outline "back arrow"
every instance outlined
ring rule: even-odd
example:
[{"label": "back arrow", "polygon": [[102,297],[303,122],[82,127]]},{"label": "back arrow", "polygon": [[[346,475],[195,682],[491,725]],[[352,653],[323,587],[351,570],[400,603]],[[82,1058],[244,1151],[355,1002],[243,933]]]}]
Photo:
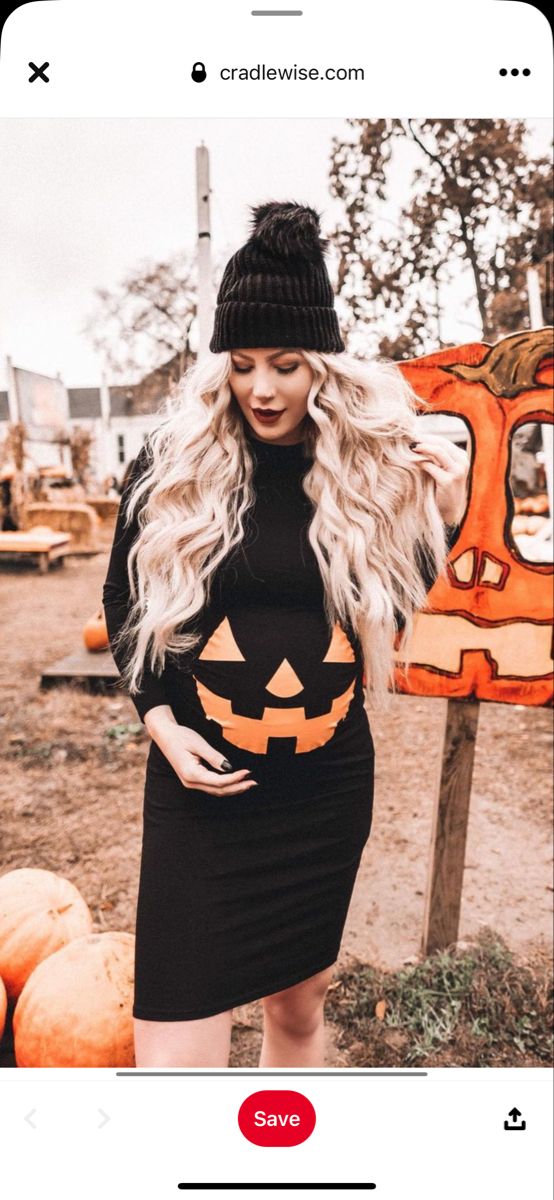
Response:
[{"label": "back arrow", "polygon": [[23,1119],[34,1129],[36,1129],[36,1125],[33,1122],[31,1118],[36,1113],[36,1109],[32,1109]]}]

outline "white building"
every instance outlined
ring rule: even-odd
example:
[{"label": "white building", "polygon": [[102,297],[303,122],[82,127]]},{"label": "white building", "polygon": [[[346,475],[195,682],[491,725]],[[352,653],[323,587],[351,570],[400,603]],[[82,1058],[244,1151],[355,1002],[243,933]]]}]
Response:
[{"label": "white building", "polygon": [[[105,389],[104,408],[103,414],[101,389],[93,387],[68,389],[70,427],[78,426],[89,430],[93,436],[91,455],[91,472],[100,485],[108,476],[114,476],[120,482],[128,462],[137,455],[147,434],[156,427],[158,420],[157,414],[163,403],[163,397],[153,395],[149,398],[142,394],[139,408],[135,401],[135,387],[113,387]],[[9,420],[8,392],[0,390],[0,443],[4,440]],[[59,462],[59,447],[51,445],[52,464]],[[44,445],[41,443],[40,466],[44,457]],[[28,453],[33,457],[31,442]]]},{"label": "white building", "polygon": [[70,425],[88,429],[94,434],[90,468],[100,481],[107,476],[115,476],[119,483],[124,472],[126,464],[138,454],[146,436],[158,423],[157,415],[162,403],[161,398],[152,399],[150,404],[141,403],[141,408],[138,412],[132,387],[106,387],[107,397],[106,412],[102,415],[102,398],[100,388],[69,388]]}]

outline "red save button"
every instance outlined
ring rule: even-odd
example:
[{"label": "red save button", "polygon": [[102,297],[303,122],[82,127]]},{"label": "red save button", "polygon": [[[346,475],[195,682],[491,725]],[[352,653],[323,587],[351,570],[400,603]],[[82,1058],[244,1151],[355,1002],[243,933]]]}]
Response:
[{"label": "red save button", "polygon": [[316,1121],[316,1113],[312,1104],[303,1094],[290,1090],[263,1090],[251,1094],[241,1105],[238,1115],[238,1121],[241,1132],[251,1142],[260,1146],[293,1146],[302,1143],[312,1134]]}]

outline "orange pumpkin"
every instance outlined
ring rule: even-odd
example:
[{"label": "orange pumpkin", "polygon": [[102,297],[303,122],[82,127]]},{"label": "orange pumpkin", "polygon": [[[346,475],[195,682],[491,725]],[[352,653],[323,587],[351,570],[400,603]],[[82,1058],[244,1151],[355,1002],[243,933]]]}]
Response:
[{"label": "orange pumpkin", "polygon": [[16,1005],[13,1022],[16,1063],[20,1067],[83,1067],[119,1068],[135,1066],[134,1054],[132,1010],[134,967],[134,937],[129,933],[107,932],[76,939],[41,963],[31,975]]},{"label": "orange pumpkin", "polygon": [[0,971],[10,1000],[17,999],[31,973],[40,962],[72,940],[90,932],[92,928],[92,918],[87,905],[77,888],[70,881],[49,871],[41,869],[24,868],[11,871],[0,877]]},{"label": "orange pumpkin", "polygon": [[546,519],[541,516],[534,515],[530,516],[524,513],[515,516],[512,522],[511,531],[513,535],[525,534],[530,535],[534,535],[545,525]]},{"label": "orange pumpkin", "polygon": [[7,1009],[7,993],[2,979],[0,976],[0,1042],[4,1032]]},{"label": "orange pumpkin", "polygon": [[542,493],[535,496],[529,496],[519,501],[519,510],[516,505],[516,512],[528,513],[540,515],[548,514],[549,510],[549,503],[547,495]]},{"label": "orange pumpkin", "polygon": [[83,637],[86,648],[90,651],[100,651],[108,648],[109,642],[107,628],[103,609],[100,609],[87,621],[83,629]]}]

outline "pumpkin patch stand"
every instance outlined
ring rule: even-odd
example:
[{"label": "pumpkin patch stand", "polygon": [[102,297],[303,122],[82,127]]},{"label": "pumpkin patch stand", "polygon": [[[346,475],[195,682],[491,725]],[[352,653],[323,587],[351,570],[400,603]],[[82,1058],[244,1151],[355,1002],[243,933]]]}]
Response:
[{"label": "pumpkin patch stand", "polygon": [[[513,434],[525,424],[554,422],[552,329],[515,333],[492,346],[476,342],[399,364],[416,393],[434,412],[460,417],[468,427],[472,458],[467,509],[445,573],[430,590],[425,610],[417,615],[410,647],[407,679],[397,670],[397,690],[406,694],[447,699],[439,782],[435,801],[423,936],[424,954],[457,941],[472,775],[480,703],[485,701],[532,706],[553,705],[552,642],[552,562],[527,559],[516,536],[515,514],[524,512],[523,503],[515,504],[510,479]],[[531,508],[552,521],[548,497],[542,494]]]}]

